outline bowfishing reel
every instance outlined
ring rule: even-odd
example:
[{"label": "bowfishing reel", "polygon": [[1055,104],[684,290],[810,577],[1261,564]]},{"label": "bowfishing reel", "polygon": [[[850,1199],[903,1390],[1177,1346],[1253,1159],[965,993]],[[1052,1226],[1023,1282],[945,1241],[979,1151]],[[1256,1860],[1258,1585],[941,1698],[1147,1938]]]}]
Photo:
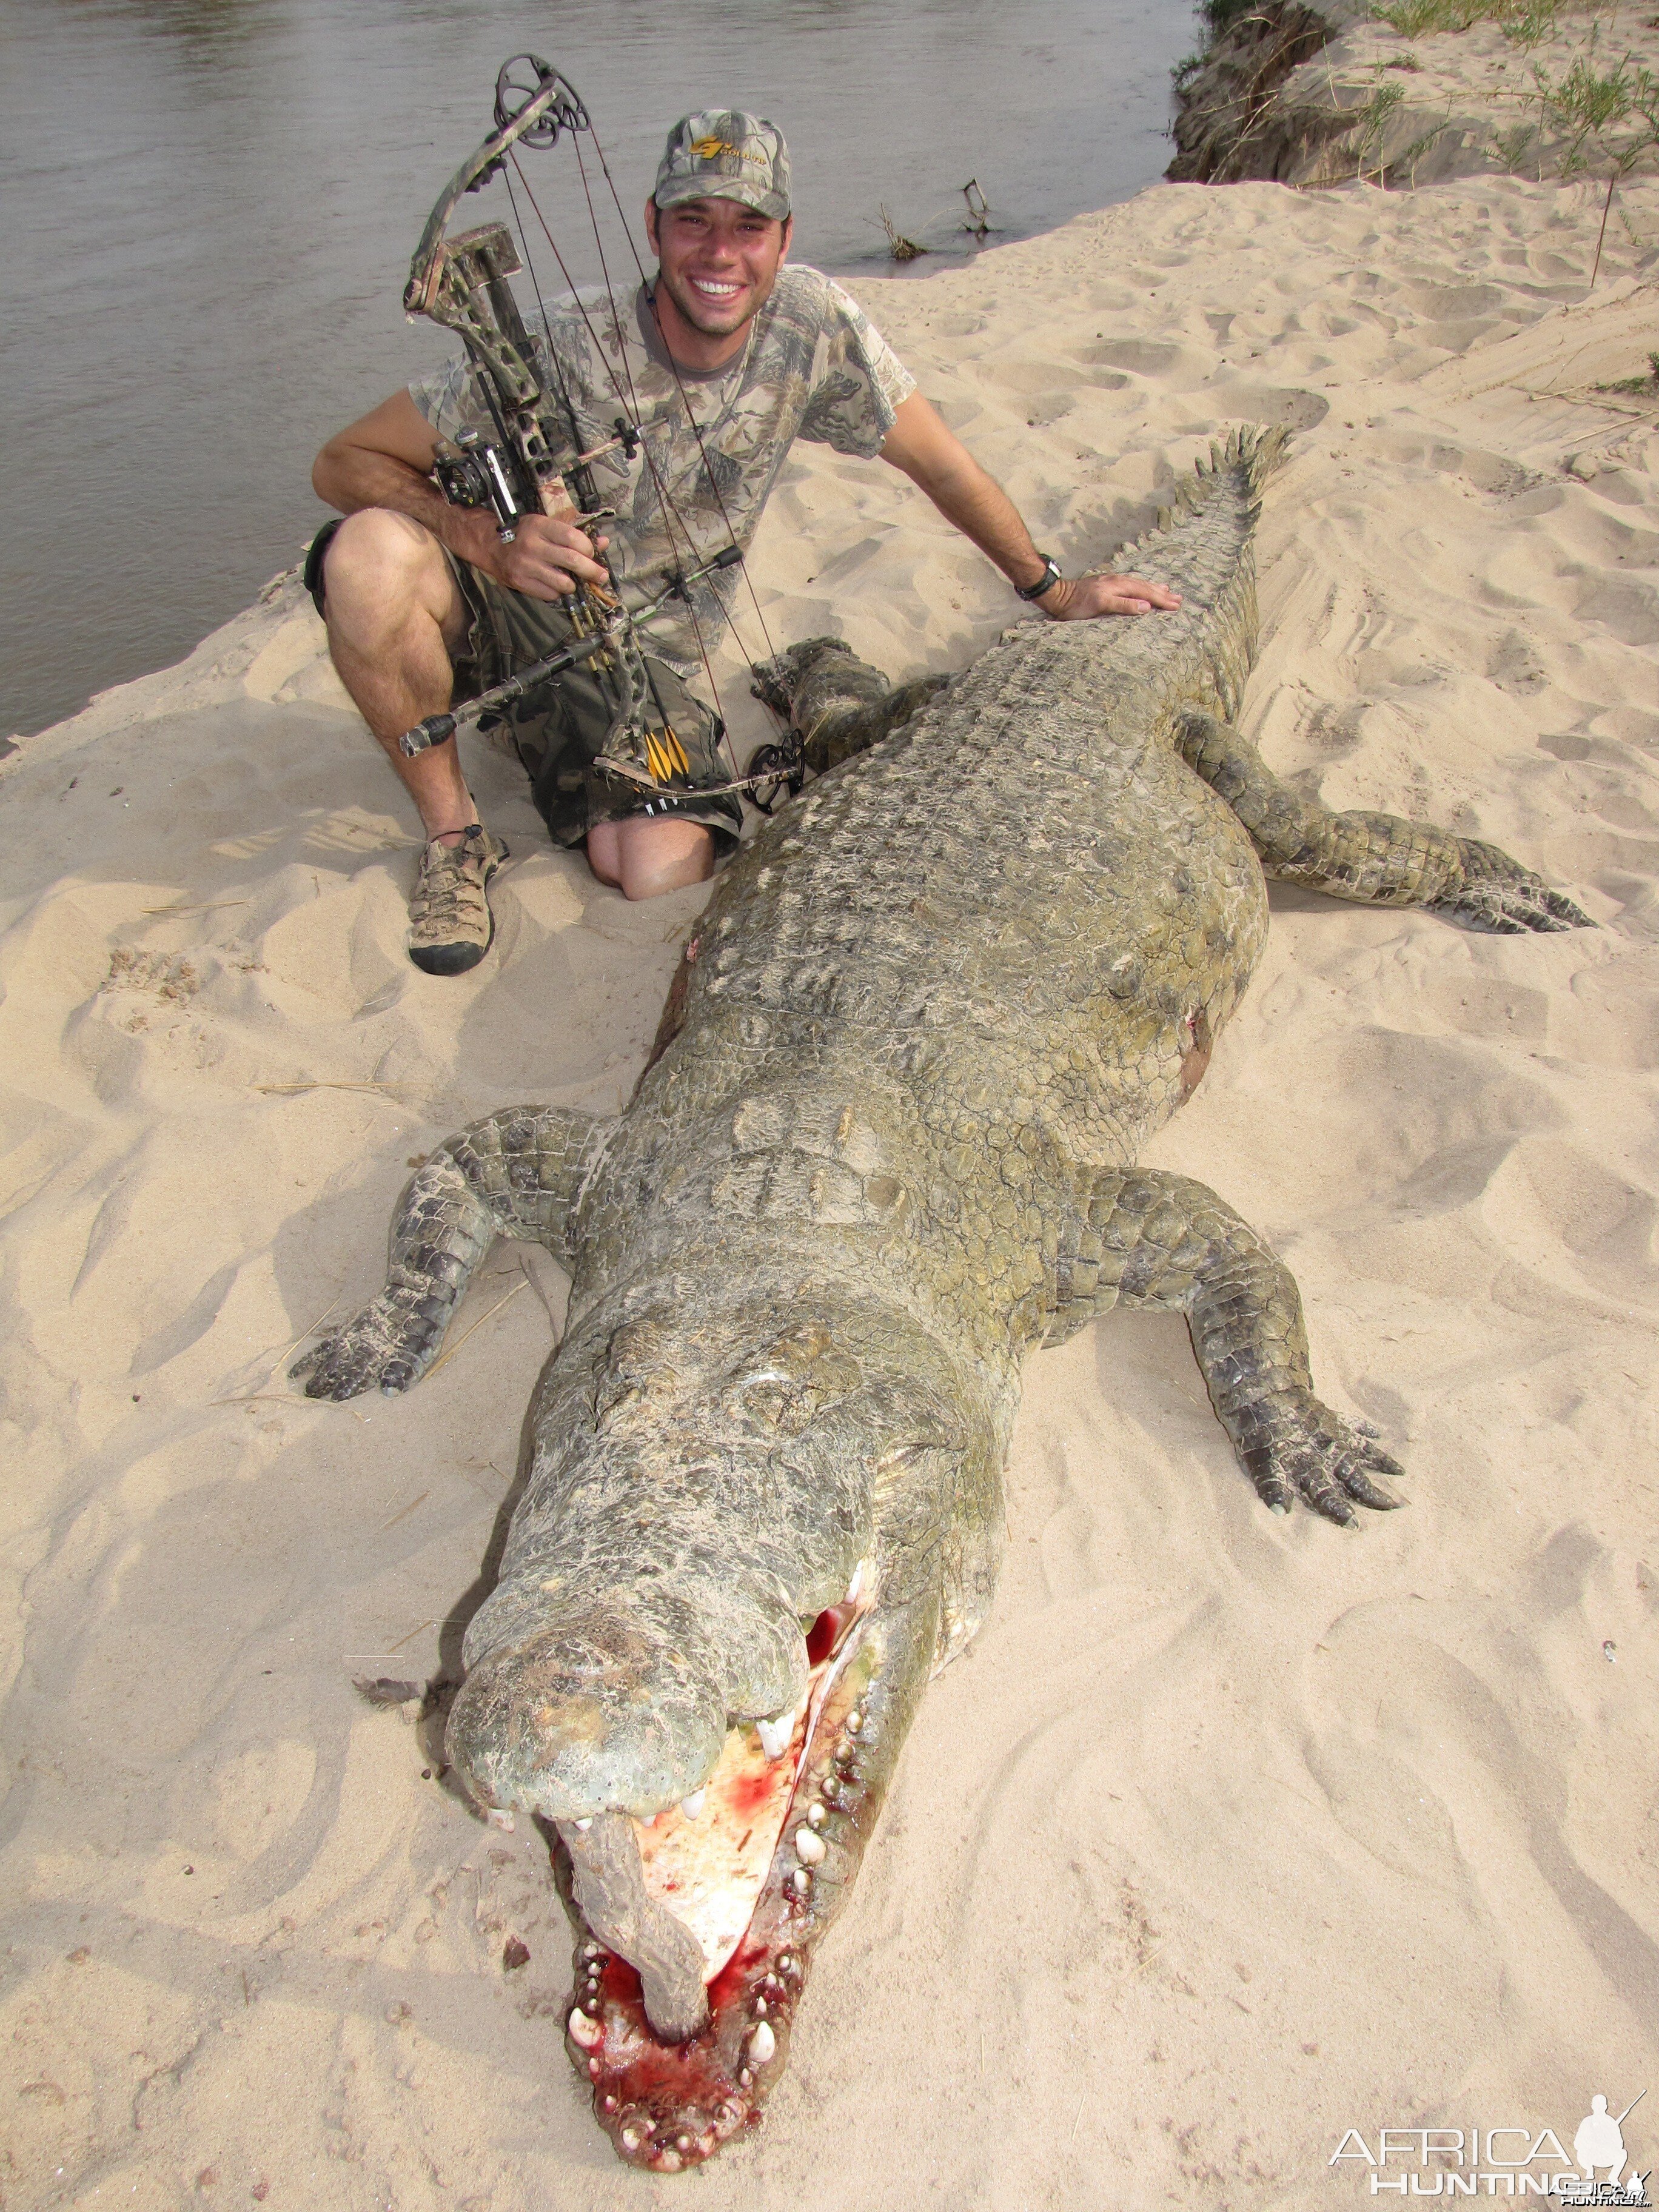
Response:
[{"label": "bowfishing reel", "polygon": [[503,544],[514,542],[517,521],[528,510],[520,499],[501,448],[485,442],[475,430],[462,430],[453,453],[439,453],[432,468],[445,500],[453,506],[474,509],[489,507],[495,513],[499,537]]}]

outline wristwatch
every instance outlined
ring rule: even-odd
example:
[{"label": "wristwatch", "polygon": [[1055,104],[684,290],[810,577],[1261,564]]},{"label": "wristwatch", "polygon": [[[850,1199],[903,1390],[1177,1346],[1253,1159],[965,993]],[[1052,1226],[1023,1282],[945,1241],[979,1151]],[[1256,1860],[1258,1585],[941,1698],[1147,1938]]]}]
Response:
[{"label": "wristwatch", "polygon": [[1062,573],[1053,556],[1042,556],[1044,565],[1043,574],[1038,580],[1030,586],[1014,586],[1018,597],[1023,601],[1032,602],[1045,595],[1056,583],[1062,580]]}]

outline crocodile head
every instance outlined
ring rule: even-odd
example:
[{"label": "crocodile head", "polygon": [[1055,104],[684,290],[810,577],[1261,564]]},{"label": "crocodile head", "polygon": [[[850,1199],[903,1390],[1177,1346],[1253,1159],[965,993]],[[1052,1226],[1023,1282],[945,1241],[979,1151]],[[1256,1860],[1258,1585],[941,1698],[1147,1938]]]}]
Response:
[{"label": "crocodile head", "polygon": [[814,1944],[851,1882],[917,1694],[935,1657],[963,1448],[942,1391],[941,1354],[895,1344],[893,1324],[817,1297],[811,1314],[729,1295],[721,1328],[686,1332],[673,1321],[683,1298],[588,1316],[566,1341],[543,1405],[538,1463],[497,1588],[469,1628],[466,1678],[449,1718],[450,1760],[481,1804],[535,1814],[557,1829],[585,1927],[567,2025],[569,2055],[592,2087],[596,2113],[625,2159],[665,2171],[697,2161],[753,2121],[784,2063],[790,2021]]}]

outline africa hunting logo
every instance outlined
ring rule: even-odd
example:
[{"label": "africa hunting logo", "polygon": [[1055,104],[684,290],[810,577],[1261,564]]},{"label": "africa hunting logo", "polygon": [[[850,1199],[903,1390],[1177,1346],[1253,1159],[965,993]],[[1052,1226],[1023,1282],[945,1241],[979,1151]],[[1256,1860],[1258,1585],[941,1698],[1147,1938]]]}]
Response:
[{"label": "africa hunting logo", "polygon": [[1614,2118],[1604,2094],[1593,2096],[1590,2109],[1574,2133],[1570,2153],[1553,2129],[1383,2127],[1370,2140],[1358,2128],[1349,2128],[1328,2162],[1332,2167],[1352,2161],[1366,2168],[1370,2197],[1389,2191],[1402,2197],[1553,2197],[1560,2206],[1648,2207],[1647,2172],[1638,2172],[1623,2141],[1623,2124],[1646,2093],[1644,2089]]}]

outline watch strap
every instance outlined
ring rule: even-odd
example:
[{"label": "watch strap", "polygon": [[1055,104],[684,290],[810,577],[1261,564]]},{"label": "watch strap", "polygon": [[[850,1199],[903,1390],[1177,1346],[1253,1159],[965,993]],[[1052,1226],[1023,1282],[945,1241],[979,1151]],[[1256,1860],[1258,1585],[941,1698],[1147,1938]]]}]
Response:
[{"label": "watch strap", "polygon": [[1044,596],[1061,578],[1061,570],[1052,556],[1043,555],[1044,571],[1042,576],[1030,586],[1014,586],[1017,597],[1028,603]]}]

